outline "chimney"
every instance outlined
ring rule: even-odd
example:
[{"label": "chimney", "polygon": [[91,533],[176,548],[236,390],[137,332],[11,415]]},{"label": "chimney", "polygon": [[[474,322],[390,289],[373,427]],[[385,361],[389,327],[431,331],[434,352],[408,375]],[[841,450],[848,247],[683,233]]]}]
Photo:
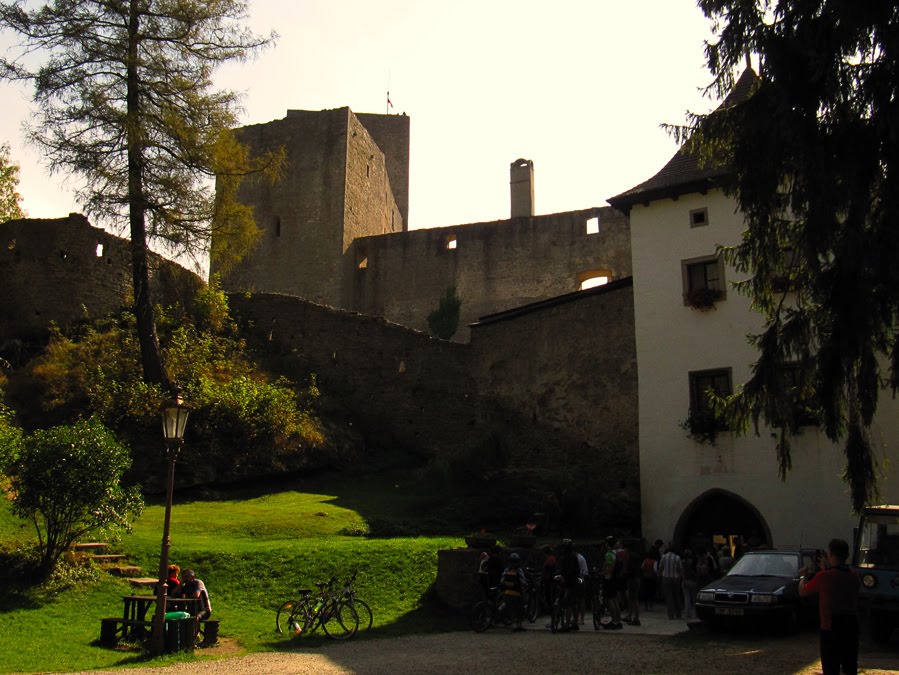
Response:
[{"label": "chimney", "polygon": [[510,164],[511,217],[512,218],[534,216],[534,187],[533,182],[534,172],[532,160],[519,159]]}]

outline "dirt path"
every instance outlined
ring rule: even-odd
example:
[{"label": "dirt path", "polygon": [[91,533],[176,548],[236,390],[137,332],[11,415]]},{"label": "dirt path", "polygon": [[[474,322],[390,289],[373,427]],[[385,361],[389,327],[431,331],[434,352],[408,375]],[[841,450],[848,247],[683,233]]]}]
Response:
[{"label": "dirt path", "polygon": [[[535,673],[594,673],[606,670],[631,673],[763,672],[768,673],[820,673],[817,636],[812,630],[788,637],[736,634],[712,635],[691,633],[672,636],[585,631],[555,635],[543,630],[530,630],[515,634],[503,629],[493,629],[483,634],[461,632],[390,639],[365,639],[340,643],[328,643],[319,648],[304,648],[301,641],[296,652],[258,653],[246,656],[209,661],[193,661],[160,668],[143,668],[102,672],[127,673],[131,675],[172,675],[313,674],[364,673],[391,675],[434,672],[475,674],[521,671]],[[860,659],[861,672],[873,675],[899,672],[899,645],[894,644],[882,652],[864,645]]]}]

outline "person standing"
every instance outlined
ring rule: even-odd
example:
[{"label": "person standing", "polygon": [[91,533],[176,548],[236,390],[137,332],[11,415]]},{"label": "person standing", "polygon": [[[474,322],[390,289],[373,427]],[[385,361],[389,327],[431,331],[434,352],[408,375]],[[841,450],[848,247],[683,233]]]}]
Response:
[{"label": "person standing", "polygon": [[662,589],[665,600],[669,619],[681,619],[681,606],[680,599],[683,574],[683,568],[680,556],[674,551],[671,543],[669,542],[666,553],[660,558],[659,569]]},{"label": "person standing", "polygon": [[820,637],[820,653],[823,675],[837,675],[841,672],[852,675],[858,673],[858,599],[860,582],[858,576],[851,571],[847,564],[849,553],[848,543],[840,539],[832,539],[828,546],[827,561],[830,567],[816,574],[807,568],[802,569],[803,578],[799,582],[799,595],[804,597],[815,593],[819,593]]},{"label": "person standing", "polygon": [[603,592],[605,601],[610,613],[611,621],[602,627],[607,630],[617,630],[623,628],[620,610],[619,599],[621,572],[622,564],[617,552],[618,542],[614,537],[610,536],[606,538],[606,552],[604,556],[603,577]]},{"label": "person standing", "polygon": [[684,614],[687,619],[692,619],[693,615],[697,591],[699,586],[696,560],[691,549],[686,548],[682,560],[682,571],[683,575],[682,588],[684,604]]}]

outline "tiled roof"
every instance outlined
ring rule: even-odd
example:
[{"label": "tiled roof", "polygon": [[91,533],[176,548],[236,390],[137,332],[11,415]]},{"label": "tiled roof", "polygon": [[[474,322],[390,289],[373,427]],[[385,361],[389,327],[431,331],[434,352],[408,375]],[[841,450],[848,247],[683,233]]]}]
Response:
[{"label": "tiled roof", "polygon": [[[664,198],[672,198],[691,192],[702,192],[714,186],[716,179],[726,174],[728,169],[724,167],[702,166],[696,154],[688,152],[683,146],[660,171],[648,180],[626,191],[607,200],[609,204],[620,211],[627,213],[632,205],[639,203],[645,203]],[[732,90],[718,108],[718,110],[732,106],[747,99],[759,77],[751,68],[747,68],[742,74]]]}]

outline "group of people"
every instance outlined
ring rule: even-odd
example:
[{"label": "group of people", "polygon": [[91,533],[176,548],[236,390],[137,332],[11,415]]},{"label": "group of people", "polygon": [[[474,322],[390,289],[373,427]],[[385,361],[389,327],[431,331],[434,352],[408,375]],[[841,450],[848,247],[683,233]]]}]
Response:
[{"label": "group of people", "polygon": [[207,589],[203,581],[197,578],[193,570],[189,569],[180,570],[179,565],[171,564],[167,567],[168,571],[166,582],[167,590],[166,595],[171,598],[191,598],[200,600],[197,615],[197,619],[204,620],[209,618],[212,610]]},{"label": "group of people", "polygon": [[694,618],[696,596],[699,589],[725,574],[742,553],[742,549],[738,545],[733,553],[729,547],[700,546],[695,549],[685,548],[681,553],[670,543],[664,548],[662,540],[657,540],[648,552],[641,567],[642,582],[646,588],[643,598],[648,610],[660,587],[666,606],[668,619]]}]

